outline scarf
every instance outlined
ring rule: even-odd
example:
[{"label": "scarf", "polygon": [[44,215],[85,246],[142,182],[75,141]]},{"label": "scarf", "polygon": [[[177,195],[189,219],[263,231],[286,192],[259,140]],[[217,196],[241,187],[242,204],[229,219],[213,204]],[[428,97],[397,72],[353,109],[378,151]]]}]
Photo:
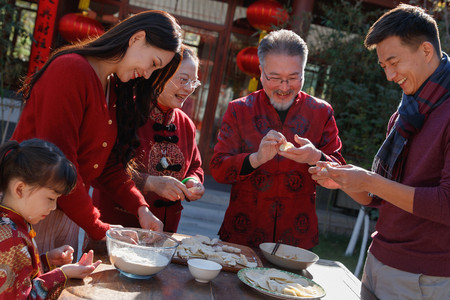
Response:
[{"label": "scarf", "polygon": [[407,95],[403,93],[401,101],[398,110],[398,116],[391,130],[376,155],[373,163],[372,170],[386,178],[400,182],[403,167],[408,150],[408,142],[415,134],[419,132],[430,113],[437,107],[450,97],[450,66],[449,57],[444,52],[440,64],[429,78],[414,95]]}]

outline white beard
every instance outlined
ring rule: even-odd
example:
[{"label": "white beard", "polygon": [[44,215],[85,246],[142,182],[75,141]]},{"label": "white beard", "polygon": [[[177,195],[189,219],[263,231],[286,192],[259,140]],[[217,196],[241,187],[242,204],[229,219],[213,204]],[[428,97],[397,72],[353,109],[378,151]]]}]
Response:
[{"label": "white beard", "polygon": [[292,98],[290,101],[281,103],[277,102],[276,102],[270,98],[270,102],[276,110],[280,111],[284,111],[290,108],[290,107],[293,103],[295,99],[296,98]]}]

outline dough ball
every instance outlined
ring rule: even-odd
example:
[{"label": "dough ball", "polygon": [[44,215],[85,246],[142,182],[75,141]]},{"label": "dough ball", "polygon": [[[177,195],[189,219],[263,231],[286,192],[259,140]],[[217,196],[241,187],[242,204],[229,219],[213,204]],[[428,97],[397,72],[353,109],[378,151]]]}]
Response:
[{"label": "dough ball", "polygon": [[294,148],[294,146],[291,142],[287,142],[281,145],[280,146],[280,151],[286,151],[291,148]]}]

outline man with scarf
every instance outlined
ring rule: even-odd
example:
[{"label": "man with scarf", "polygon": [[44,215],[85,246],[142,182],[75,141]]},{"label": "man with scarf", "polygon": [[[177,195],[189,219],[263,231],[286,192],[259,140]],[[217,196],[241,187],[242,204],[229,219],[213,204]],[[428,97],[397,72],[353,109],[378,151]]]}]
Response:
[{"label": "man with scarf", "polygon": [[372,25],[366,37],[365,46],[369,49],[376,49],[380,66],[384,69],[387,79],[400,85],[403,91],[401,104],[389,121],[387,138],[376,155],[372,172],[351,165],[337,166],[320,162],[309,170],[314,180],[328,188],[340,188],[361,204],[379,207],[379,217],[364,269],[361,293],[363,299],[450,299],[450,72],[450,63],[447,54],[441,52],[437,23],[420,8],[403,4],[385,14]]}]

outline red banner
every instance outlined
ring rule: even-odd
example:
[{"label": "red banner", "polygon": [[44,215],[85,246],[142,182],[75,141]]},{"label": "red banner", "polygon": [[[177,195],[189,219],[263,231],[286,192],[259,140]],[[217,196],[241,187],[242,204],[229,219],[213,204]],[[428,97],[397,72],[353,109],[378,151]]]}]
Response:
[{"label": "red banner", "polygon": [[58,4],[59,0],[40,0],[38,8],[33,36],[33,40],[30,57],[28,71],[28,75],[30,75],[41,68],[47,60],[50,54],[52,41],[56,23],[56,19]]}]

